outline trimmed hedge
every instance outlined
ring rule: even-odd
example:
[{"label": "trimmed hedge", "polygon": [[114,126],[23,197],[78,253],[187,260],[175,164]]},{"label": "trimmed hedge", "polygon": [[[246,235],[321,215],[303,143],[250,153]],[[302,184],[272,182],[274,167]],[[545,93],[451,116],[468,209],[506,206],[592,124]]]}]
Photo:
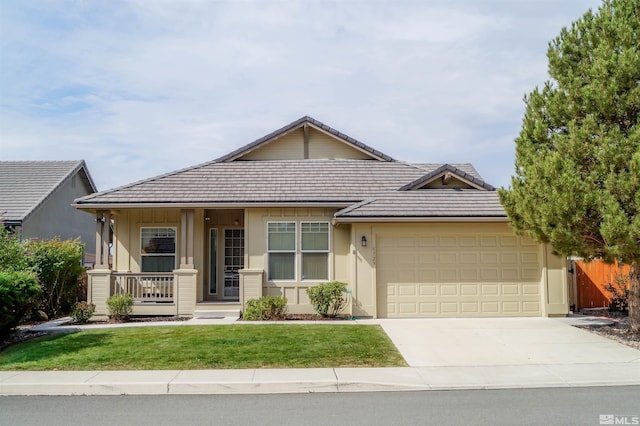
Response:
[{"label": "trimmed hedge", "polygon": [[127,320],[129,316],[133,310],[134,300],[132,294],[125,293],[121,294],[114,295],[108,298],[106,302],[110,318],[116,321],[121,322]]},{"label": "trimmed hedge", "polygon": [[0,339],[3,340],[10,335],[13,330],[20,322],[31,310],[37,298],[41,293],[41,288],[36,277],[33,273],[16,271],[10,272],[0,271]]},{"label": "trimmed hedge", "polygon": [[242,315],[243,319],[252,321],[261,320],[281,320],[286,318],[287,310],[287,297],[268,296],[264,296],[257,299],[251,299],[246,302],[247,307],[246,308]]},{"label": "trimmed hedge", "polygon": [[323,317],[328,317],[332,318],[337,316],[347,305],[346,292],[347,283],[335,281],[331,281],[307,289],[306,292],[309,297],[310,302],[317,314]]}]

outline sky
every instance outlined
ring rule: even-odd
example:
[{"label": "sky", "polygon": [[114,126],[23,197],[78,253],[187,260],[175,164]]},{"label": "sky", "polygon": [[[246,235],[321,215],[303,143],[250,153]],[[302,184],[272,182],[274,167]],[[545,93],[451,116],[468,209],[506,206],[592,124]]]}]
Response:
[{"label": "sky", "polygon": [[424,163],[472,163],[487,182],[497,187],[508,187],[514,170],[515,142],[525,109],[524,96],[548,80],[546,52],[550,41],[590,8],[597,10],[601,0],[399,0],[285,1],[125,0],[95,1],[0,0],[0,160],[85,160],[99,191],[216,159],[303,116],[308,115],[396,159]]}]

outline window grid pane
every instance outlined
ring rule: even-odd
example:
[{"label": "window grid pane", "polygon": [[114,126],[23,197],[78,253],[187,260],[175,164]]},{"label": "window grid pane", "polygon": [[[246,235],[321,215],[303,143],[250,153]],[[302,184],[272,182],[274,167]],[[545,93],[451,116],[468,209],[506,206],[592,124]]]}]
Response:
[{"label": "window grid pane", "polygon": [[328,223],[324,222],[303,222],[301,225],[301,251],[328,251],[329,247],[328,246]]},{"label": "window grid pane", "polygon": [[328,280],[328,253],[302,253],[302,279],[305,280]]},{"label": "window grid pane", "polygon": [[172,272],[175,268],[175,256],[157,256],[149,255],[142,257],[141,268],[141,272]]},{"label": "window grid pane", "polygon": [[284,222],[280,223],[268,223],[268,251],[294,251],[296,247],[295,243],[296,227],[294,222]]},{"label": "window grid pane", "polygon": [[170,272],[175,269],[176,253],[176,228],[157,228],[141,228],[141,245],[140,266],[141,272]]},{"label": "window grid pane", "polygon": [[295,253],[269,253],[269,280],[295,280]]}]

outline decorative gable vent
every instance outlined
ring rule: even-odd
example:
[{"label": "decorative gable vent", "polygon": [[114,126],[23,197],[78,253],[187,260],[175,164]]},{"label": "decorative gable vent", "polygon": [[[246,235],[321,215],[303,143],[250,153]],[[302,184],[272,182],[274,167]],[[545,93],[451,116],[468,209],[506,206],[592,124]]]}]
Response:
[{"label": "decorative gable vent", "polygon": [[399,191],[404,191],[428,189],[472,189],[493,191],[496,189],[482,180],[463,171],[456,167],[449,164],[444,164],[435,170],[408,184],[400,188]]}]

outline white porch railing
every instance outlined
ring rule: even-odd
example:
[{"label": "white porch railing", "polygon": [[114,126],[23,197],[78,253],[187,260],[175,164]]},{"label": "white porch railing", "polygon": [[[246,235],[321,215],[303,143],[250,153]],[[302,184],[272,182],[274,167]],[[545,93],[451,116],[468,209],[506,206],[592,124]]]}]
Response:
[{"label": "white porch railing", "polygon": [[165,273],[112,273],[111,278],[111,295],[123,294],[127,293],[132,295],[135,302],[142,303],[174,303],[174,275]]}]

